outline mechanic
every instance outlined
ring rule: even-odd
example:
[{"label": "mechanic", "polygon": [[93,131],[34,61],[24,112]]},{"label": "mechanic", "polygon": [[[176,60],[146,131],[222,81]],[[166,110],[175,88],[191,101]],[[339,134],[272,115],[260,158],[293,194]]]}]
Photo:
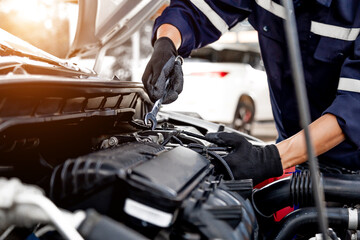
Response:
[{"label": "mechanic", "polygon": [[[255,184],[268,178],[282,175],[284,169],[306,162],[307,158],[304,133],[299,124],[299,117],[296,98],[291,73],[288,53],[286,45],[284,28],[285,8],[276,0],[172,0],[169,6],[155,22],[152,42],[154,46],[154,51],[143,75],[143,83],[152,101],[159,99],[164,93],[166,77],[170,76],[170,88],[164,103],[169,103],[175,100],[182,90],[183,78],[180,64],[174,60],[178,54],[186,58],[193,49],[200,48],[216,40],[224,33],[241,21],[248,17],[249,21],[258,32],[261,51],[268,78],[272,108],[278,133],[277,144],[255,147],[239,134],[222,132],[206,134],[208,139],[218,144],[231,146],[235,149],[225,157],[236,178],[253,178]],[[309,127],[314,149],[321,163],[342,167],[353,170],[360,170],[360,36],[360,0],[294,0],[296,18],[307,92],[312,122]]]}]

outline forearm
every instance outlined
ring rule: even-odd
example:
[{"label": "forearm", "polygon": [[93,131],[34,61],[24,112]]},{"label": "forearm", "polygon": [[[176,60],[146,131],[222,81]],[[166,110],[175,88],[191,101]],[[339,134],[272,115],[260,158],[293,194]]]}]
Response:
[{"label": "forearm", "polygon": [[171,39],[177,49],[179,49],[182,39],[181,41],[181,36],[180,32],[175,26],[168,24],[163,24],[158,28],[156,38],[157,36],[157,39],[161,37],[167,37]]},{"label": "forearm", "polygon": [[[309,129],[311,138],[315,153],[317,156],[331,149],[343,141],[345,137],[339,125],[335,116],[331,114],[326,114],[321,117],[309,125]],[[304,134],[303,130],[291,137],[277,144],[276,145],[279,151],[282,163],[283,169],[291,167],[304,162],[307,160],[307,152]]]}]

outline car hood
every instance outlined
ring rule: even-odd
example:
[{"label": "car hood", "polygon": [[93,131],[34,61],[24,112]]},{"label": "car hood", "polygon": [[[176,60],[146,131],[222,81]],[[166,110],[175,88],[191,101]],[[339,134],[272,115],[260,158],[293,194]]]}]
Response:
[{"label": "car hood", "polygon": [[68,71],[72,71],[73,73],[78,72],[78,74],[92,75],[96,74],[91,70],[86,68],[80,67],[76,64],[68,60],[61,59],[46,52],[15,36],[0,28],[0,53],[1,57],[0,62],[0,74],[8,73],[10,71],[5,71],[3,70],[12,66],[16,66],[21,67],[25,65],[30,65],[50,69],[56,67],[60,69]]},{"label": "car hood", "polygon": [[80,56],[98,56],[110,49],[118,46],[123,43],[148,19],[163,5],[169,1],[167,0],[79,0],[79,11],[77,29],[73,43],[68,54],[68,57]]}]

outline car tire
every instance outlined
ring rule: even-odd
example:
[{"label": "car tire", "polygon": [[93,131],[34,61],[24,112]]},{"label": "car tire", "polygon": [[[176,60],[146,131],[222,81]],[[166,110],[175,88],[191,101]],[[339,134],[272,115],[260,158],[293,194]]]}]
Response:
[{"label": "car tire", "polygon": [[232,126],[234,129],[249,134],[251,133],[251,126],[254,119],[255,108],[254,103],[251,97],[245,96],[247,97],[241,97],[239,101],[235,112],[233,121]]}]

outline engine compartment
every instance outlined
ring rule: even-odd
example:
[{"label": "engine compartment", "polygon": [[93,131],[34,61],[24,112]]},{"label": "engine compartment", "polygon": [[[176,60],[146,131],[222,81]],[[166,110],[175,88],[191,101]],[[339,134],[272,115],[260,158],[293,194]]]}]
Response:
[{"label": "engine compartment", "polygon": [[[203,140],[192,137],[201,134],[193,127],[193,133],[178,129],[167,123],[162,128],[154,131],[148,130],[142,130],[132,133],[128,133],[84,141],[92,144],[91,151],[85,154],[80,151],[52,156],[53,150],[42,152],[41,143],[29,149],[34,153],[29,156],[29,150],[25,148],[21,150],[23,156],[27,155],[27,160],[30,166],[25,166],[17,160],[19,151],[11,151],[7,160],[13,161],[12,169],[6,173],[8,178],[16,177],[25,182],[43,187],[47,196],[59,207],[71,211],[94,209],[97,213],[108,216],[115,220],[120,222],[142,234],[145,238],[160,239],[165,235],[169,239],[179,238],[204,239],[252,239],[257,225],[255,214],[247,197],[252,193],[252,180],[232,180],[216,153],[212,150],[226,151],[226,148],[206,146]],[[70,147],[77,141],[76,137],[71,140]],[[68,158],[73,155],[78,157]],[[40,137],[39,142],[44,141]],[[67,152],[73,148],[67,148]]]},{"label": "engine compartment", "polygon": [[[141,87],[134,83],[118,84],[111,83],[66,81],[58,79],[44,83],[18,79],[12,82],[0,83],[0,152],[1,168],[0,195],[4,200],[13,195],[13,206],[0,201],[0,236],[5,239],[11,235],[12,239],[24,239],[32,234],[38,239],[72,238],[70,233],[59,224],[54,216],[51,221],[37,211],[29,196],[18,199],[14,196],[21,195],[27,188],[26,183],[41,189],[36,191],[59,211],[58,218],[70,215],[72,220],[80,214],[82,220],[70,226],[86,239],[284,239],[310,239],[319,233],[316,210],[314,206],[310,174],[306,169],[298,170],[292,176],[279,180],[260,189],[253,189],[252,179],[234,180],[231,170],[223,158],[232,148],[218,146],[205,140],[204,135],[212,131],[234,131],[228,128],[179,114],[160,112],[157,129],[151,130],[143,122],[143,117],[151,105]],[[321,179],[324,187],[329,223],[334,235],[344,239],[357,239],[359,226],[358,204],[360,200],[359,173],[333,168],[327,168],[322,171]],[[297,209],[278,222],[274,220],[273,214],[287,206],[293,206]],[[261,146],[262,142],[250,136],[243,135],[255,144]],[[18,178],[23,184],[9,179]]]}]

